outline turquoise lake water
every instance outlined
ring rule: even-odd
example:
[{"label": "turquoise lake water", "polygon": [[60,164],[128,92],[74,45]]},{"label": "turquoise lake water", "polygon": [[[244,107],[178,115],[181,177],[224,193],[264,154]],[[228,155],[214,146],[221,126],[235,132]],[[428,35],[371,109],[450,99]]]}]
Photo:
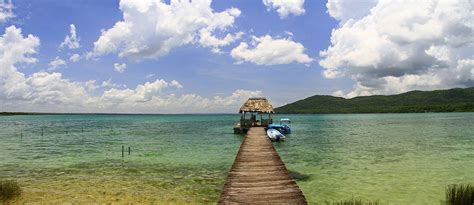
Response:
[{"label": "turquoise lake water", "polygon": [[[22,185],[24,193],[18,202],[64,202],[81,203],[100,202],[203,203],[215,203],[218,199],[228,172],[243,139],[243,135],[234,135],[231,128],[239,119],[239,115],[19,115],[15,116],[0,116],[0,179],[15,179]],[[274,144],[288,169],[310,177],[297,182],[311,204],[320,204],[354,197],[366,200],[378,200],[384,204],[441,204],[446,186],[455,183],[474,183],[474,113],[429,113],[425,114],[362,114],[340,115],[277,115],[273,118],[291,117],[293,132],[285,142]],[[122,159],[122,145],[126,151]]]}]

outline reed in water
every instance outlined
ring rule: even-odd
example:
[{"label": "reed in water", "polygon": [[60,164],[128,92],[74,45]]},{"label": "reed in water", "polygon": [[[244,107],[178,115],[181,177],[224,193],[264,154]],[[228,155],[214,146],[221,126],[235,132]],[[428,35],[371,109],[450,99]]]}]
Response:
[{"label": "reed in water", "polygon": [[446,204],[449,205],[470,205],[474,204],[474,188],[472,185],[468,184],[451,184],[453,185],[449,185],[446,189]]},{"label": "reed in water", "polygon": [[353,199],[339,201],[331,203],[334,205],[378,205],[380,204],[378,200],[372,201],[365,201],[359,198],[351,198]]},{"label": "reed in water", "polygon": [[0,180],[0,202],[6,202],[14,199],[20,196],[22,192],[22,190],[18,182],[14,180]]}]

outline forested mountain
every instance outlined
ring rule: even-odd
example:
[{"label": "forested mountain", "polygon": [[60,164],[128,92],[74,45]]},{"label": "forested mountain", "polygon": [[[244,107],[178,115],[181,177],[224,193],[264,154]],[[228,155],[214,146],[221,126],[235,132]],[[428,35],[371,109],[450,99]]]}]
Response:
[{"label": "forested mountain", "polygon": [[275,109],[276,113],[299,113],[303,114],[320,113],[399,113],[422,112],[474,112],[474,87],[470,88],[457,88],[446,90],[424,91],[412,91],[405,93],[394,95],[386,95],[364,96],[347,99],[338,97],[323,95],[317,95],[282,106]]}]

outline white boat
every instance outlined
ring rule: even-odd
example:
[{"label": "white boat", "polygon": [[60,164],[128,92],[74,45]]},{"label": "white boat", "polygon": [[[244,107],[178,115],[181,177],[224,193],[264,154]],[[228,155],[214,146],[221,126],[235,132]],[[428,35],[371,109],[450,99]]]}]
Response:
[{"label": "white boat", "polygon": [[285,136],[278,131],[279,130],[273,129],[268,129],[267,132],[267,136],[268,136],[270,140],[275,141],[283,141],[285,140]]}]

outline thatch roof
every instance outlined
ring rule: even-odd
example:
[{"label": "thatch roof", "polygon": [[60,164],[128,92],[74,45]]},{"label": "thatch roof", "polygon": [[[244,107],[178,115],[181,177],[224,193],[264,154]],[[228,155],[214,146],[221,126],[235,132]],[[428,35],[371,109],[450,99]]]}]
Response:
[{"label": "thatch roof", "polygon": [[241,107],[239,111],[239,113],[247,112],[251,112],[270,113],[275,113],[273,107],[267,99],[263,97],[259,97],[255,98],[249,98]]}]

